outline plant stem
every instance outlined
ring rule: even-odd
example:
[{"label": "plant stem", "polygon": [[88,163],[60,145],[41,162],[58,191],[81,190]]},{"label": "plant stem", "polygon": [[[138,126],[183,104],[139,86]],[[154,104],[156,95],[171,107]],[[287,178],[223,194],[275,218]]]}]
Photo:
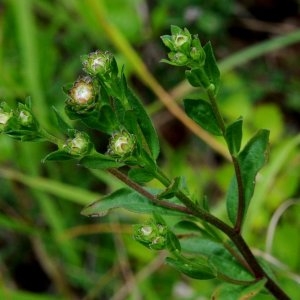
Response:
[{"label": "plant stem", "polygon": [[[236,156],[231,153],[231,159],[233,163],[236,178],[237,182],[238,192],[238,203],[237,216],[235,224],[235,230],[238,232],[242,231],[241,230],[243,219],[245,207],[244,186],[243,184],[240,166],[239,162]],[[214,90],[209,87],[207,90],[207,92],[213,111],[216,118],[219,126],[222,132],[224,138],[227,144],[226,135],[226,128],[225,123],[218,107],[216,99],[214,92]]]},{"label": "plant stem", "polygon": [[244,187],[242,180],[241,170],[240,167],[237,157],[236,157],[232,155],[232,161],[234,166],[235,174],[237,180],[238,190],[238,202],[237,217],[235,225],[235,230],[238,232],[242,231],[241,230],[243,219],[245,207]]},{"label": "plant stem", "polygon": [[221,130],[224,138],[225,138],[225,134],[226,128],[225,123],[221,114],[220,113],[216,100],[214,92],[214,86],[212,85],[210,85],[206,90],[212,107],[213,111],[218,123],[219,127]]},{"label": "plant stem", "polygon": [[188,214],[193,214],[193,213],[189,208],[162,200],[158,199],[155,195],[152,194],[135,182],[128,178],[129,177],[117,169],[115,168],[108,168],[107,171],[131,188],[139,193],[148,199],[153,203],[156,205],[167,208],[172,210],[177,211]]}]

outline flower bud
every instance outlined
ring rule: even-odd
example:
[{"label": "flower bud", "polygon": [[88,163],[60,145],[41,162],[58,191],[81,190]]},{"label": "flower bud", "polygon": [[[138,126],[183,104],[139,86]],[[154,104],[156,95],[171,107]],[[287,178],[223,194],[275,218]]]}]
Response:
[{"label": "flower bud", "polygon": [[149,248],[155,250],[162,250],[166,248],[166,238],[163,236],[159,236],[155,237],[152,241],[150,245],[149,243]]},{"label": "flower bud", "polygon": [[188,36],[186,35],[180,34],[176,34],[178,35],[173,36],[174,42],[175,47],[178,49],[180,49],[181,46],[189,42],[190,40]]},{"label": "flower bud", "polygon": [[4,107],[5,105],[6,107],[6,103],[2,102],[0,108],[0,133],[4,130],[8,122],[9,121],[13,114],[11,110],[7,108],[6,110]]},{"label": "flower bud", "polygon": [[76,132],[74,135],[74,137],[67,140],[67,142],[63,145],[63,149],[70,154],[76,156],[81,156],[85,155],[89,153],[91,149],[91,145],[90,140],[87,134],[83,132]]},{"label": "flower bud", "polygon": [[167,236],[168,230],[166,226],[164,225],[158,224],[153,220],[151,220],[149,224],[143,225],[137,224],[139,225],[134,225],[134,238],[141,243],[150,249],[159,250],[165,249],[167,244]]},{"label": "flower bud", "polygon": [[30,111],[26,110],[21,110],[19,111],[18,112],[17,119],[20,125],[25,127],[29,127],[34,124],[34,120],[33,116]]},{"label": "flower bud", "polygon": [[78,79],[74,84],[72,88],[68,91],[69,99],[66,100],[66,105],[70,108],[78,113],[84,113],[90,110],[95,107],[96,103],[96,96],[95,87],[92,78],[88,76],[86,76]]},{"label": "flower bud", "polygon": [[109,142],[108,150],[108,154],[115,157],[124,158],[131,154],[134,150],[136,141],[134,135],[131,134],[124,129],[120,131],[113,134]]},{"label": "flower bud", "polygon": [[186,29],[181,29],[180,27],[172,25],[171,27],[171,31],[172,35],[165,35],[161,37],[162,40],[165,45],[173,52],[180,52],[188,55],[192,39],[190,32],[185,28]]},{"label": "flower bud", "polygon": [[188,62],[188,57],[184,54],[180,52],[170,52],[168,55],[168,56],[170,60],[174,65],[181,66],[185,66]]},{"label": "flower bud", "polygon": [[87,56],[82,56],[82,58],[83,70],[88,74],[92,76],[94,76],[98,74],[104,75],[109,72],[111,68],[111,64],[113,57],[113,55],[109,52],[108,51],[104,52],[98,50],[96,51],[91,53]]},{"label": "flower bud", "polygon": [[205,63],[206,55],[204,50],[198,37],[194,35],[194,39],[193,39],[190,51],[190,55],[197,65],[198,68],[204,65]]}]

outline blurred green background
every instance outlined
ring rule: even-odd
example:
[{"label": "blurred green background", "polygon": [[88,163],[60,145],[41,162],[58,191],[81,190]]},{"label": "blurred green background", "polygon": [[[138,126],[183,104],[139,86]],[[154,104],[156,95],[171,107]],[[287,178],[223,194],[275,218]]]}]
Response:
[{"label": "blurred green background", "polygon": [[[215,214],[221,217],[225,216],[224,196],[232,173],[231,167],[224,155],[224,145],[218,141],[214,151],[206,144],[211,142],[199,133],[197,137],[185,124],[174,117],[162,103],[166,99],[159,93],[157,81],[180,106],[182,97],[196,97],[196,92],[185,83],[182,70],[160,63],[166,53],[159,36],[169,33],[170,24],[186,27],[193,33],[197,33],[203,42],[211,41],[222,72],[222,85],[219,97],[221,107],[227,120],[233,120],[241,115],[245,117],[245,141],[259,128],[271,129],[271,152],[268,164],[257,177],[257,187],[245,228],[245,236],[257,255],[264,257],[280,274],[280,284],[296,300],[300,295],[300,206],[300,133],[300,5],[298,0],[277,1],[273,0],[224,1],[186,0],[182,1],[164,0],[1,0],[0,5],[0,101],[6,101],[13,107],[28,96],[32,98],[34,112],[40,121],[48,130],[56,132],[52,106],[63,112],[65,97],[61,89],[64,84],[75,81],[81,70],[80,56],[97,49],[113,51],[120,65],[124,65],[131,87],[141,97],[153,119],[161,140],[161,165],[169,176],[185,175],[191,190],[196,197],[207,196]],[[209,299],[218,281],[201,282],[184,277],[164,264],[165,252],[157,253],[144,248],[132,239],[131,225],[148,218],[119,210],[106,217],[91,219],[79,215],[83,206],[114,190],[120,183],[102,171],[91,171],[81,168],[72,162],[42,164],[41,159],[53,148],[50,144],[21,143],[0,135],[0,299],[152,299]],[[101,145],[101,136],[95,136]]]}]

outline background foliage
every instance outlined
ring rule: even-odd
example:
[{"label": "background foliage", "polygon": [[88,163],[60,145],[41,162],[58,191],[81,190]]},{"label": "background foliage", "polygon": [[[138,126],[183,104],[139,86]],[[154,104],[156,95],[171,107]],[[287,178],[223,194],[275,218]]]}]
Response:
[{"label": "background foliage", "polygon": [[[281,284],[294,299],[299,295],[300,274],[299,201],[300,184],[299,123],[300,104],[299,2],[291,0],[283,1],[201,1],[87,0],[83,1],[69,0],[54,1],[40,0],[4,0],[0,5],[0,98],[12,105],[30,95],[33,101],[35,114],[43,125],[55,131],[52,105],[62,112],[65,99],[61,88],[64,84],[75,80],[81,69],[79,56],[97,49],[110,50],[116,55],[119,65],[124,63],[134,91],[140,95],[152,116],[162,142],[161,163],[165,171],[172,176],[185,175],[195,197],[201,198],[204,193],[213,205],[214,214],[225,215],[224,199],[232,171],[218,141],[211,141],[196,130],[192,133],[161,104],[169,102],[152,81],[151,73],[176,101],[187,95],[192,98],[195,91],[182,81],[183,75],[175,69],[159,62],[166,54],[159,37],[167,32],[171,24],[189,28],[190,32],[199,34],[202,41],[212,41],[222,71],[221,106],[226,118],[232,121],[241,114],[245,117],[245,133],[249,136],[259,128],[271,129],[271,153],[268,164],[259,174],[257,188],[249,210],[245,236],[258,255],[263,256],[282,271]],[[41,160],[51,149],[45,144],[22,144],[0,135],[0,299],[147,299],[209,299],[211,291],[218,282],[201,282],[183,277],[164,265],[164,253],[157,254],[144,248],[132,239],[132,223],[138,223],[147,218],[119,210],[107,217],[91,219],[79,215],[82,207],[122,185],[105,173],[80,168],[71,162],[42,164]],[[105,137],[98,136],[99,148],[106,145]],[[207,144],[216,145],[214,153]]]}]

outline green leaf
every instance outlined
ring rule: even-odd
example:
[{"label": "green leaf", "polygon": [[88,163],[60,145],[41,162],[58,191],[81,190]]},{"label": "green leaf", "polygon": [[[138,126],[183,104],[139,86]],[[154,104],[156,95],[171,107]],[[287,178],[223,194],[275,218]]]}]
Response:
[{"label": "green leaf", "polygon": [[185,99],[184,102],[185,112],[186,110],[187,115],[203,128],[212,134],[219,136],[222,135],[222,132],[218,125],[218,123],[210,103],[204,100],[200,99],[196,100],[190,99]]},{"label": "green leaf", "polygon": [[203,87],[206,89],[208,88],[211,83],[203,68],[193,68],[193,69],[185,71],[185,74],[187,79],[192,86],[197,87]]},{"label": "green leaf", "polygon": [[97,129],[108,134],[112,134],[113,132],[117,130],[118,126],[118,122],[115,114],[111,107],[108,105],[103,105],[100,110],[100,112],[98,116],[98,124],[97,124],[99,127]]},{"label": "green leaf", "polygon": [[215,86],[215,94],[216,94],[219,88],[220,84],[220,73],[213,51],[210,41],[203,47],[203,49],[206,55],[205,63],[204,68],[205,72],[208,77],[210,82]]},{"label": "green leaf", "polygon": [[184,178],[182,177],[175,177],[171,182],[169,186],[162,192],[157,196],[161,199],[168,199],[174,197],[176,193],[180,190],[180,188],[184,186]]},{"label": "green leaf", "polygon": [[170,29],[172,35],[176,35],[182,33],[183,30],[178,26],[176,25],[172,25],[171,24]]},{"label": "green leaf", "polygon": [[73,128],[68,124],[66,122],[58,111],[53,105],[52,108],[55,114],[57,122],[57,124],[62,133],[67,134],[68,134],[69,129]]},{"label": "green leaf", "polygon": [[98,153],[96,154],[88,155],[82,158],[79,162],[79,164],[87,168],[94,169],[103,169],[114,168],[118,168],[124,165],[125,164],[114,159],[109,156]]},{"label": "green leaf", "polygon": [[227,127],[225,133],[225,137],[229,150],[232,155],[237,155],[240,150],[242,138],[242,130],[243,120],[244,119],[240,118],[238,119],[229,125]]},{"label": "green leaf", "polygon": [[19,129],[11,129],[13,130],[8,129],[10,130],[5,130],[4,133],[8,135],[10,137],[16,140],[18,140],[24,142],[39,142],[44,141],[46,140],[43,135],[42,135],[38,132],[33,130]]},{"label": "green leaf", "polygon": [[[244,199],[245,199],[243,216],[244,218],[247,210],[254,192],[255,184],[255,179],[258,172],[263,166],[266,160],[267,150],[269,138],[269,131],[262,129],[255,134],[249,141],[244,148],[240,153],[237,158],[240,166],[241,171],[241,175],[244,191]],[[226,202],[227,206],[227,210],[230,221],[235,224],[237,218],[238,202],[238,190],[236,178],[234,177],[231,182],[230,186],[228,190]]]},{"label": "green leaf", "polygon": [[104,216],[112,209],[119,208],[123,208],[136,213],[150,214],[155,213],[163,215],[183,216],[184,214],[180,212],[165,208],[157,205],[153,203],[147,198],[136,192],[127,188],[122,188],[104,197],[100,200],[93,203],[83,209],[81,213],[86,216]]},{"label": "green leaf", "polygon": [[263,291],[265,283],[266,283],[266,279],[263,279],[259,281],[249,285],[243,286],[239,286],[231,284],[225,283],[220,286],[213,294],[213,298],[215,299],[230,300],[235,300],[237,299],[242,300],[246,300],[251,299],[255,296]]},{"label": "green leaf", "polygon": [[76,159],[77,157],[68,153],[65,151],[61,150],[57,150],[50,153],[45,157],[43,158],[42,162],[51,161],[60,161]]},{"label": "green leaf", "polygon": [[208,231],[205,227],[205,224],[203,224],[203,227],[193,222],[185,220],[184,220],[175,224],[174,227],[173,227],[176,233],[176,234],[185,235],[190,235],[192,234],[196,236],[201,236],[201,238],[213,239],[215,238],[211,233],[209,229]]},{"label": "green leaf", "polygon": [[138,183],[145,183],[151,181],[154,177],[152,173],[151,173],[147,170],[143,168],[132,168],[128,173],[129,178]]},{"label": "green leaf", "polygon": [[229,280],[239,282],[247,282],[253,280],[252,276],[232,255],[221,243],[215,241],[210,238],[198,236],[197,237],[193,237],[185,238],[181,239],[181,243],[182,251],[199,256],[200,255],[206,258],[210,266],[218,277],[223,277]]},{"label": "green leaf", "polygon": [[181,246],[179,240],[175,234],[171,231],[169,230],[167,234],[167,241],[166,246],[167,244],[167,249],[172,253],[174,253],[174,251],[180,252],[181,250]]},{"label": "green leaf", "polygon": [[153,125],[151,120],[145,110],[143,106],[130,89],[128,89],[127,98],[128,101],[132,109],[135,114],[142,132],[144,136],[146,142],[148,146],[152,156],[154,160],[156,160],[158,156],[160,151],[160,147],[158,137],[155,129]]},{"label": "green leaf", "polygon": [[186,259],[180,259],[180,257],[176,258],[176,259],[169,257],[166,258],[166,263],[174,268],[180,272],[192,278],[202,280],[206,280],[210,279],[215,278],[215,276],[212,271],[206,264],[195,261],[194,259],[189,261]]}]

